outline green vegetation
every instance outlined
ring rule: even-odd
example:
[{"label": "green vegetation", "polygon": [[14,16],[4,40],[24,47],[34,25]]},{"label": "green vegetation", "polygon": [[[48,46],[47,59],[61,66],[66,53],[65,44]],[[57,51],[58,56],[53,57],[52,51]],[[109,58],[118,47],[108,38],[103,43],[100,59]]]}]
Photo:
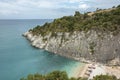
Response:
[{"label": "green vegetation", "polygon": [[101,75],[94,77],[93,80],[120,80],[120,79],[118,79],[114,76],[104,75]]},{"label": "green vegetation", "polygon": [[40,33],[43,37],[44,36],[50,33],[51,33],[52,38],[53,36],[57,36],[56,32],[69,32],[71,33],[75,31],[83,31],[87,32],[87,31],[92,29],[93,30],[101,31],[106,32],[111,32],[114,34],[112,35],[117,35],[120,31],[120,4],[118,7],[114,7],[111,9],[105,10],[105,11],[100,9],[98,10],[97,8],[96,12],[93,13],[95,14],[89,15],[88,15],[90,12],[82,14],[80,12],[76,11],[74,16],[65,16],[61,18],[57,19],[56,19],[51,23],[45,23],[44,25],[40,26],[39,25],[32,29],[29,30],[35,35],[39,35]]},{"label": "green vegetation", "polygon": [[[62,71],[56,71],[49,73],[45,75],[42,75],[37,73],[33,75],[31,74],[26,77],[28,78],[22,78],[19,80],[89,80],[86,78],[75,78],[71,77],[73,78],[68,78],[68,76],[66,72]],[[91,80],[120,80],[120,79],[118,79],[114,76],[102,75],[100,75],[95,77]]]},{"label": "green vegetation", "polygon": [[22,78],[19,80],[88,80],[85,78],[77,78],[79,79],[73,78],[68,78],[68,76],[66,72],[62,71],[54,71],[45,75],[42,75],[37,73],[32,75],[33,74],[28,75],[27,78]]},{"label": "green vegetation", "polygon": [[94,42],[93,42],[89,44],[90,53],[93,55],[95,51],[94,49],[96,45]]}]

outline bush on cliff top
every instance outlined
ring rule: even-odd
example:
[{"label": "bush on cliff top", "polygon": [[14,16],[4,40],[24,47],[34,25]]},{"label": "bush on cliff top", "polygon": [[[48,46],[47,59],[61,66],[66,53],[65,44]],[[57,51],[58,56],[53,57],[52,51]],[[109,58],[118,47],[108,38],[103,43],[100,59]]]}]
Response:
[{"label": "bush on cliff top", "polygon": [[[44,36],[50,33],[51,32],[53,34],[57,32],[68,32],[81,31],[85,31],[85,32],[91,29],[97,30],[105,32],[113,32],[114,35],[115,33],[115,35],[119,33],[120,31],[120,6],[119,8],[120,4],[118,7],[114,8],[111,10],[108,9],[108,11],[106,10],[105,12],[104,10],[102,11],[101,9],[96,11],[93,15],[87,15],[90,13],[86,13],[82,14],[80,12],[76,11],[74,16],[65,16],[61,18],[57,19],[56,19],[51,23],[45,23],[44,25],[40,26],[39,25],[34,28],[30,30],[35,35],[39,35],[40,33],[43,37]],[[99,12],[100,11],[102,12]]]}]

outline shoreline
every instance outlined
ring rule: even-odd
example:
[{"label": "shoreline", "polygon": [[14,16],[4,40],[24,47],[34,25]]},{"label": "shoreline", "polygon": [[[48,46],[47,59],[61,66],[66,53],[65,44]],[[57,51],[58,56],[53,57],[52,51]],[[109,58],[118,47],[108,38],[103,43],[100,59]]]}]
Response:
[{"label": "shoreline", "polygon": [[[84,67],[80,65],[80,66],[75,67],[77,68],[73,68],[74,71],[73,72],[74,74],[69,77],[74,77],[78,78],[79,77],[84,77],[87,73],[87,77],[90,78],[94,77],[92,76],[103,74],[103,75],[106,74],[115,75],[116,77],[120,78],[120,76],[116,74],[116,73],[120,73],[120,69],[118,72],[114,69],[113,70],[111,66],[114,65],[119,65],[119,59],[117,58],[110,63],[106,64],[108,63],[99,63],[101,62],[96,63],[95,61],[93,62],[93,60],[88,60],[83,57],[76,58],[74,55],[59,54],[57,55],[63,56],[68,58],[73,59],[77,61],[79,61],[85,64]],[[38,48],[43,49],[43,45],[44,47],[46,43],[38,43],[39,40],[39,42],[43,39],[39,37],[41,36],[36,37],[38,36],[33,36],[32,33],[28,32],[24,33],[23,36],[24,36],[30,41],[32,46]],[[55,54],[58,52],[53,51],[49,51],[48,48],[48,47],[43,50],[45,50],[53,53]],[[89,68],[93,63],[94,65],[95,69],[89,70]],[[115,71],[116,71],[115,74],[111,73]],[[113,62],[115,63],[112,63]],[[107,68],[108,67],[110,68]]]},{"label": "shoreline", "polygon": [[[111,60],[109,58],[109,61],[106,61],[108,57],[105,57],[106,58],[105,61],[103,59],[102,61],[102,57],[104,58],[104,56],[102,55],[97,56],[99,55],[93,57],[93,55],[91,57],[91,53],[90,53],[88,48],[86,48],[86,50],[83,50],[82,48],[83,46],[81,45],[81,46],[77,44],[76,43],[76,42],[81,43],[79,44],[83,43],[79,39],[78,37],[77,42],[75,39],[74,43],[75,42],[76,46],[75,46],[70,47],[70,45],[75,45],[71,42],[73,38],[74,37],[70,37],[70,40],[65,42],[64,41],[64,45],[62,45],[60,39],[61,41],[61,36],[57,37],[59,38],[50,38],[50,35],[52,34],[50,34],[46,36],[45,37],[46,38],[48,38],[48,40],[44,40],[44,38],[43,36],[39,35],[40,36],[36,35],[32,35],[34,34],[30,31],[28,31],[22,34],[22,35],[28,39],[30,41],[31,45],[32,46],[39,49],[43,49],[47,51],[55,54],[60,54],[58,55],[64,56],[68,58],[69,58],[79,61],[89,63],[93,62],[97,62],[104,65],[120,65],[119,58],[120,57],[115,57],[117,58],[113,59],[113,56]],[[77,33],[75,31],[73,36],[74,36],[78,35],[77,36],[81,35],[80,39],[82,36],[83,38],[86,36],[83,36],[84,32],[81,32]],[[78,49],[77,48],[80,47],[81,47],[82,53],[80,53],[79,54],[79,50],[75,50],[74,52],[74,48]],[[88,31],[96,35],[96,32],[95,32],[91,30],[92,31]],[[108,38],[111,38],[111,35],[108,36],[107,34]],[[87,43],[89,47],[90,46],[89,43],[86,42],[86,45]],[[66,38],[68,34],[69,33],[66,33]],[[60,47],[59,45],[61,44],[62,46]],[[97,54],[99,53],[95,53],[94,55]],[[83,53],[83,52],[85,51],[85,53]],[[87,57],[85,56],[86,54],[87,56]],[[67,52],[68,54],[65,53]],[[60,33],[58,34],[60,35]],[[77,47],[75,47],[77,46],[79,47]],[[98,56],[102,56],[100,57]],[[83,42],[84,44],[84,41]],[[76,54],[73,54],[74,53]]]},{"label": "shoreline", "polygon": [[120,66],[106,66],[101,64],[93,63],[81,63],[84,65],[79,65],[72,70],[75,70],[70,72],[72,72],[72,76],[69,77],[73,77],[78,78],[80,77],[84,78],[93,79],[94,76],[101,75],[111,75],[112,76],[113,75],[117,77],[119,80],[120,76],[119,73],[120,75]]},{"label": "shoreline", "polygon": [[[74,70],[73,76],[71,77],[79,78],[79,77],[91,79],[95,76],[101,74],[105,74],[104,69],[104,68],[96,64],[92,63],[91,64],[89,63],[81,63],[85,65],[80,66],[78,65]],[[96,72],[97,71],[99,72]]]},{"label": "shoreline", "polygon": [[83,72],[84,68],[86,65],[85,63],[82,63],[78,64],[75,68],[74,66],[70,72],[70,76],[68,77],[73,77],[77,78],[80,77],[81,73]]}]

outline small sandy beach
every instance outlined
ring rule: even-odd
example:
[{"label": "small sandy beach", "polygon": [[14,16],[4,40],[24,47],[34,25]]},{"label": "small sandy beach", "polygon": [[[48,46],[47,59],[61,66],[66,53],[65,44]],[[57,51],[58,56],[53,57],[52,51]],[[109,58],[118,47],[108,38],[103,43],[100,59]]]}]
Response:
[{"label": "small sandy beach", "polygon": [[75,68],[73,72],[71,77],[76,77],[74,78],[83,77],[87,77],[88,79],[92,79],[93,77],[97,75],[101,75],[102,74],[103,75],[107,75],[105,74],[110,75],[114,75],[118,78],[120,78],[120,67],[114,67],[116,66],[112,67],[106,66],[99,64],[92,64],[94,63],[90,64],[85,64],[85,62],[82,66],[80,65]]},{"label": "small sandy beach", "polygon": [[80,77],[81,73],[82,75],[85,70],[85,67],[89,64],[81,63],[80,65],[76,65],[78,66],[76,67],[72,70],[72,73],[70,77],[75,77],[76,78]]},{"label": "small sandy beach", "polygon": [[110,67],[106,66],[106,71],[108,75],[114,75],[118,78],[120,78],[120,66],[114,66]]},{"label": "small sandy beach", "polygon": [[86,64],[83,68],[81,72],[80,72],[78,77],[86,77],[90,79],[92,79],[94,76],[102,74],[106,74],[105,69],[105,67],[100,65],[92,64]]}]

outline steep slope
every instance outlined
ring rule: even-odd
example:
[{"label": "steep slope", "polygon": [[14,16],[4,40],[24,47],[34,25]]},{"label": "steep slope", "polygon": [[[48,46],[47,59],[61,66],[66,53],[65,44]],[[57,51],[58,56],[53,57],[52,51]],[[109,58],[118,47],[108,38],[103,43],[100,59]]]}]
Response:
[{"label": "steep slope", "polygon": [[95,13],[90,16],[87,14],[89,13],[81,14],[78,12],[76,12],[74,16],[67,16],[57,19],[56,19],[51,23],[46,23],[42,26],[37,26],[24,34],[27,38],[27,39],[31,41],[32,46],[46,50],[54,53],[57,54],[71,58],[82,61],[87,62],[92,62],[90,61],[102,63],[110,65],[120,65],[120,23],[120,6],[117,7],[106,12],[102,11],[98,13]]}]

